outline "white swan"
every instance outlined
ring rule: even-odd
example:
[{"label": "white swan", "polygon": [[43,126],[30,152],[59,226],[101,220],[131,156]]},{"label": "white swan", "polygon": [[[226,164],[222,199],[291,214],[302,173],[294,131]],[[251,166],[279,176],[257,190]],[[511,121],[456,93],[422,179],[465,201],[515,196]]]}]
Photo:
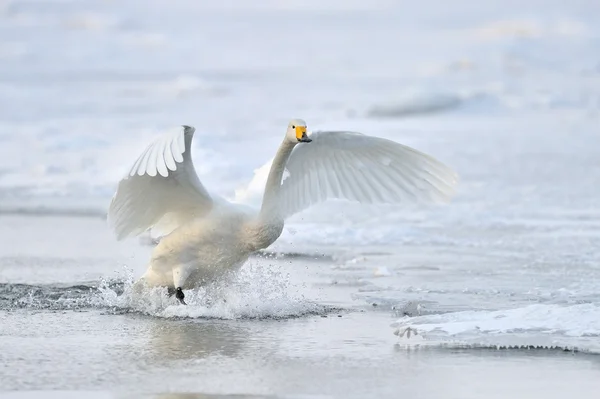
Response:
[{"label": "white swan", "polygon": [[[346,131],[322,131],[307,135],[306,122],[296,118],[289,123],[284,139],[273,160],[267,181],[260,210],[253,210],[208,193],[197,176],[191,158],[191,144],[195,129],[187,125],[156,140],[137,159],[126,177],[121,180],[108,210],[108,220],[119,240],[158,227],[167,233],[153,250],[148,269],[139,281],[151,286],[166,286],[184,304],[184,289],[190,289],[220,276],[225,272],[239,268],[253,252],[268,247],[280,236],[287,218],[300,211],[329,198],[345,199],[362,203],[398,203],[408,201],[425,201],[446,202],[452,196],[457,180],[455,172],[432,157],[405,146],[389,140]],[[285,170],[290,174],[281,182]]]}]

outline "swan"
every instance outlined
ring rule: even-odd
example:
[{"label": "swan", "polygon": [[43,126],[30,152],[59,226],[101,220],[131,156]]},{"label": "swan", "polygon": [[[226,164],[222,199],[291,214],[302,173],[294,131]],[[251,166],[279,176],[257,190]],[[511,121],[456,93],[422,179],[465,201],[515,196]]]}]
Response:
[{"label": "swan", "polygon": [[305,120],[293,119],[289,123],[283,140],[271,163],[260,210],[228,201],[220,196],[208,192],[196,174],[191,156],[192,141],[195,127],[184,125],[159,137],[147,147],[135,161],[126,176],[120,180],[108,208],[107,220],[118,240],[141,234],[151,228],[161,230],[164,234],[152,252],[147,270],[136,283],[151,287],[163,286],[184,305],[184,290],[195,288],[242,266],[252,253],[268,247],[277,240],[282,232],[285,220],[295,214],[327,199],[344,199],[360,203],[391,204],[412,201],[448,202],[453,196],[458,177],[452,169],[429,155],[393,141],[350,131],[316,131],[308,135]]}]

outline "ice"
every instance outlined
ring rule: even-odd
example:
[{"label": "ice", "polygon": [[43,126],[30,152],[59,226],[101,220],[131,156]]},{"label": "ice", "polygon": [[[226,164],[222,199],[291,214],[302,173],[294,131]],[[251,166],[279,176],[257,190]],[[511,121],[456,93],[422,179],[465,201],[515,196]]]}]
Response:
[{"label": "ice", "polygon": [[424,340],[439,344],[466,345],[481,347],[555,347],[567,349],[576,349],[600,354],[600,306],[591,302],[567,306],[544,304],[536,304],[519,308],[493,311],[468,311],[443,314],[401,318],[392,324],[400,338],[410,330],[421,335]]},{"label": "ice", "polygon": [[374,269],[373,274],[376,277],[387,277],[391,275],[392,274],[387,267],[383,266],[381,266]]}]

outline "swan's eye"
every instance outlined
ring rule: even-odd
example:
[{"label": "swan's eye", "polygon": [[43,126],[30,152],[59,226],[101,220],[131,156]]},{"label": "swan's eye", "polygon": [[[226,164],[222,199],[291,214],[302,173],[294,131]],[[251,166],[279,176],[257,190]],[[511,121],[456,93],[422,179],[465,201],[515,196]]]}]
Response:
[{"label": "swan's eye", "polygon": [[292,129],[295,129],[295,127],[296,126],[292,125]]}]

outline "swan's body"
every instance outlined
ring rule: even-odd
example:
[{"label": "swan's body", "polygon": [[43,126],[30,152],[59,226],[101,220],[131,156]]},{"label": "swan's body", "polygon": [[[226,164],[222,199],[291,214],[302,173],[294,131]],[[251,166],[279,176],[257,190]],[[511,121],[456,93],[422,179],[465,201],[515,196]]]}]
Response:
[{"label": "swan's body", "polygon": [[[446,201],[451,197],[457,178],[453,171],[432,157],[392,141],[351,132],[316,132],[307,137],[305,121],[291,120],[285,138],[273,160],[265,188],[261,209],[256,211],[227,201],[220,197],[209,194],[196,175],[191,158],[191,143],[195,129],[188,126],[163,136],[150,145],[135,162],[128,175],[121,180],[109,208],[108,217],[119,239],[139,234],[150,228],[160,228],[166,233],[152,252],[150,264],[140,281],[150,286],[164,286],[177,290],[178,298],[183,302],[183,289],[191,289],[221,276],[226,272],[241,267],[253,252],[266,248],[276,241],[283,229],[285,219],[300,211],[329,198],[341,198],[364,203],[394,203],[425,200]],[[283,182],[283,175],[286,170],[290,173]]]}]

